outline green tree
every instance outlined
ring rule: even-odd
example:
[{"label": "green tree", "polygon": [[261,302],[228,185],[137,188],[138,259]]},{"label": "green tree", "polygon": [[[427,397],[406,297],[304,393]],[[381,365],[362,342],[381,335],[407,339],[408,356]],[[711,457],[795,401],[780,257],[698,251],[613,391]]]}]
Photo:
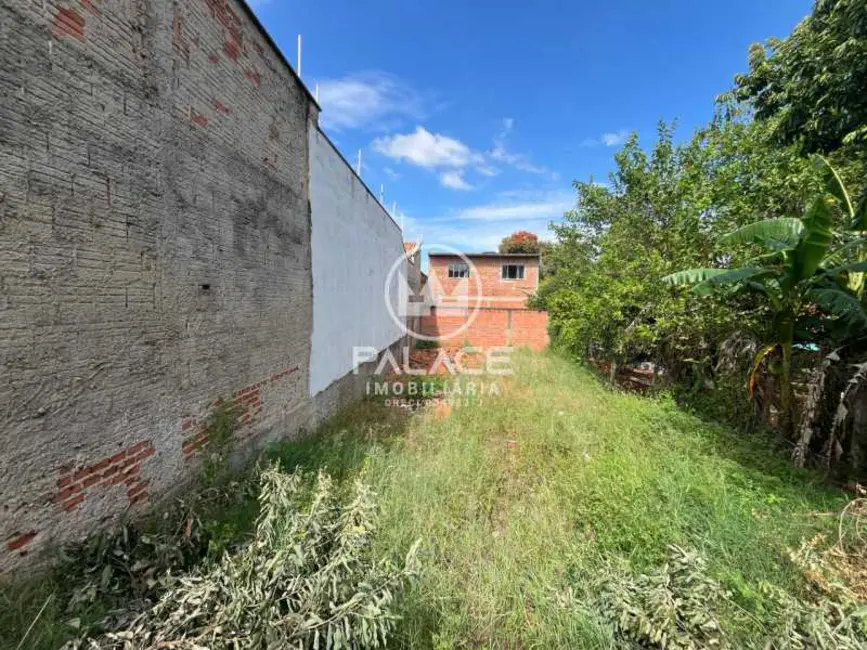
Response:
[{"label": "green tree", "polygon": [[638,358],[662,362],[672,378],[710,366],[719,343],[735,329],[761,329],[764,325],[756,316],[756,301],[745,296],[732,303],[671,290],[660,278],[684,267],[712,265],[729,252],[719,246],[718,236],[765,215],[795,210],[819,184],[809,163],[799,158],[793,148],[769,148],[764,126],[745,122],[728,109],[683,145],[674,144],[674,127],[660,124],[658,141],[650,151],[644,151],[634,135],[615,156],[617,167],[605,185],[592,181],[575,183],[578,204],[562,223],[551,225],[557,239],[549,255],[557,271],[541,283],[535,304],[548,309],[554,340],[576,355],[620,363]]},{"label": "green tree", "polygon": [[846,143],[867,140],[867,94],[864,87],[867,82],[867,0],[816,0],[812,12],[784,40],[770,39],[766,45],[754,44],[749,53],[749,72],[736,77],[735,97],[754,106],[756,120],[769,122],[774,139],[783,145],[798,143],[806,153],[835,151]]},{"label": "green tree", "polygon": [[[740,292],[757,294],[763,302],[772,327],[771,338],[757,356],[754,370],[762,357],[777,349],[781,352],[782,362],[780,372],[781,428],[786,435],[793,432],[794,406],[792,383],[792,350],[797,331],[816,332],[816,312],[832,321],[820,324],[833,331],[841,325],[859,332],[867,327],[867,316],[861,303],[867,266],[863,253],[867,243],[867,200],[854,207],[837,173],[824,159],[818,158],[826,178],[826,191],[815,198],[802,218],[778,218],[763,220],[743,226],[721,238],[722,245],[734,247],[749,244],[760,248],[763,252],[743,266],[732,268],[700,268],[681,271],[667,276],[662,280],[673,285],[690,284],[695,294],[710,294],[716,289],[729,289],[728,297]],[[835,210],[842,214],[841,221],[845,232],[833,232]]]}]

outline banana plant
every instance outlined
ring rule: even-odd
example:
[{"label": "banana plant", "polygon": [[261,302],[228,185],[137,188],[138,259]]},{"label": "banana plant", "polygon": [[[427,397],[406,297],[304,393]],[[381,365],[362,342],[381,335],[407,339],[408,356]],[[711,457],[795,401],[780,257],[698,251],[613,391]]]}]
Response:
[{"label": "banana plant", "polygon": [[[756,373],[764,357],[778,349],[781,353],[780,382],[781,429],[786,436],[793,433],[794,407],[792,383],[792,352],[796,329],[819,313],[837,327],[844,327],[849,336],[867,333],[867,315],[863,304],[865,271],[867,263],[867,193],[856,206],[851,200],[838,174],[824,158],[817,157],[816,163],[825,177],[825,191],[814,200],[801,218],[775,218],[748,224],[724,236],[720,243],[733,247],[749,244],[759,248],[762,252],[742,267],[733,269],[701,268],[682,271],[667,276],[662,280],[672,285],[692,285],[691,291],[702,296],[720,290],[758,294],[766,303],[771,319],[772,340],[761,346],[753,364],[748,382],[752,391]],[[842,213],[842,230],[833,230],[835,217]]]}]

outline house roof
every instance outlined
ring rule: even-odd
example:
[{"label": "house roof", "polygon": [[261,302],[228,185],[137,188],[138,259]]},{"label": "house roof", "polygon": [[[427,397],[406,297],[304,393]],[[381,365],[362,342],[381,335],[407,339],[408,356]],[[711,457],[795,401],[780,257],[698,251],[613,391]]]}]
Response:
[{"label": "house roof", "polygon": [[414,263],[413,258],[420,249],[421,243],[419,242],[406,241],[403,243],[405,256],[410,263]]},{"label": "house roof", "polygon": [[456,253],[437,253],[429,252],[428,257],[458,257],[462,255],[468,258],[538,258],[541,256],[537,253],[509,253],[487,252],[476,253],[470,252],[465,252],[460,254]]}]

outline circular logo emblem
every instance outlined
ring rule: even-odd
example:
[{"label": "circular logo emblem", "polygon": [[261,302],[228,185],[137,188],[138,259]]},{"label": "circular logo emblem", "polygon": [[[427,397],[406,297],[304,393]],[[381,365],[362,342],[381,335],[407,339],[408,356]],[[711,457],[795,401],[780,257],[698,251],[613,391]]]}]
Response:
[{"label": "circular logo emblem", "polygon": [[405,253],[395,260],[385,280],[384,299],[389,315],[405,334],[417,340],[439,342],[454,338],[465,332],[472,324],[477,316],[483,299],[481,279],[477,270],[466,254],[446,245],[425,245],[427,249],[448,260],[445,264],[430,263],[427,281],[422,287],[420,268],[414,270]]}]

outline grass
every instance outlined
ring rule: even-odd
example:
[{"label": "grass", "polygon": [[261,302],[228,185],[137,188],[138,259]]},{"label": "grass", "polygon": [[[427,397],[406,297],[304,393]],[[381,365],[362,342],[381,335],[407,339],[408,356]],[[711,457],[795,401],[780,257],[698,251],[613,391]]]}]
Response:
[{"label": "grass", "polygon": [[[381,512],[377,551],[400,559],[415,539],[423,538],[422,575],[403,601],[396,646],[418,648],[526,648],[539,647],[614,648],[610,629],[590,604],[594,583],[615,558],[641,572],[663,563],[669,543],[699,550],[707,557],[711,574],[731,590],[743,611],[761,613],[760,583],[767,581],[796,594],[806,589],[800,572],[787,561],[787,551],[816,533],[831,530],[847,497],[771,453],[766,440],[707,423],[682,411],[671,400],[646,398],[609,391],[586,371],[555,355],[522,353],[513,357],[514,376],[502,379],[501,393],[461,397],[449,414],[443,408],[410,414],[370,399],[342,413],[311,438],[277,445],[269,454],[287,467],[326,468],[336,479],[347,480],[363,470],[378,495]],[[21,592],[4,595],[0,613],[0,636],[12,629],[12,648],[56,584],[44,584],[24,599]],[[64,633],[51,634],[68,616],[57,601],[47,607],[27,648],[56,648]],[[761,617],[741,616],[724,622],[737,640],[761,634]],[[563,607],[563,595],[571,592],[579,607]]]}]

